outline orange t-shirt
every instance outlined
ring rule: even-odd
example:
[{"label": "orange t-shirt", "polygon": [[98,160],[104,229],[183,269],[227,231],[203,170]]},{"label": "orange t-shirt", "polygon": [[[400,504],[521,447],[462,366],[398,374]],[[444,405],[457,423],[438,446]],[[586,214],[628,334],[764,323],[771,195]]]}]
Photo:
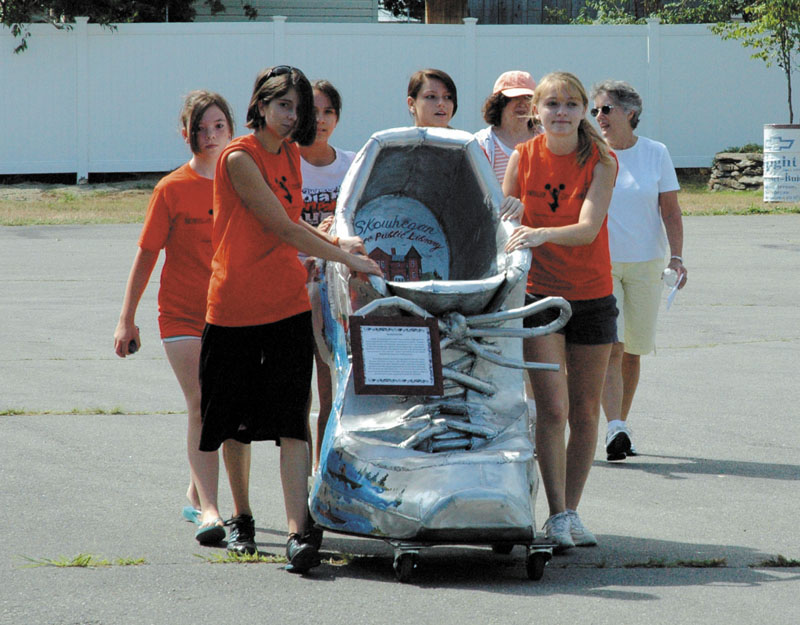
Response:
[{"label": "orange t-shirt", "polygon": [[292,221],[298,222],[304,205],[302,191],[299,150],[295,144],[284,141],[278,153],[273,154],[264,149],[253,134],[234,139],[220,156],[217,166],[213,197],[214,217],[212,239],[214,254],[211,265],[212,273],[208,291],[207,322],[215,325],[233,327],[261,325],[275,322],[311,310],[305,284],[307,273],[298,259],[297,249],[282,241],[273,233],[265,228],[244,204],[231,183],[226,164],[227,156],[234,151],[245,151],[255,162],[267,183],[283,206]]},{"label": "orange t-shirt", "polygon": [[158,298],[160,334],[162,338],[184,335],[201,336],[205,322],[206,301],[212,254],[211,244],[213,181],[201,176],[186,163],[160,180],[153,191],[138,244],[143,250],[157,252],[164,248],[166,256],[161,274]]},{"label": "orange t-shirt", "polygon": [[[575,153],[555,156],[546,146],[545,135],[540,135],[515,148],[520,154],[518,173],[520,197],[526,207],[521,224],[532,227],[558,227],[577,223],[582,205],[592,181],[594,168],[599,161],[599,153],[595,145],[590,157],[582,167],[578,166]],[[531,248],[532,260],[526,289],[530,293],[559,296],[574,300],[596,299],[612,294],[613,288],[606,216],[594,242],[581,246],[567,246],[550,243]]]}]

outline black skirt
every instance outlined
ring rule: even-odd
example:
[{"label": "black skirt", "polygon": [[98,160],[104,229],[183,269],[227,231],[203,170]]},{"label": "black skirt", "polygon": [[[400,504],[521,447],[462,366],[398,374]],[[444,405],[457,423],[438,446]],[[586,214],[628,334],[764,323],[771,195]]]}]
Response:
[{"label": "black skirt", "polygon": [[207,324],[203,332],[200,365],[202,428],[199,450],[215,452],[225,440],[234,439],[245,444],[257,440],[274,440],[278,444],[281,437],[307,440],[306,417],[313,367],[313,335],[310,311],[269,324],[243,327],[224,327]]}]

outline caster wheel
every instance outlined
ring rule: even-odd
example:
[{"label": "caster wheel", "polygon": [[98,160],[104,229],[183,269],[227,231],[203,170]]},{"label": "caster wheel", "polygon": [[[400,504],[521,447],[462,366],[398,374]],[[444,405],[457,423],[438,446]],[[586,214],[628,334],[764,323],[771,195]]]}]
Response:
[{"label": "caster wheel", "polygon": [[410,581],[417,566],[417,557],[415,554],[407,553],[403,553],[396,556],[394,560],[393,566],[396,578],[400,583],[406,583]]},{"label": "caster wheel", "polygon": [[526,566],[528,578],[534,581],[539,581],[543,576],[545,567],[549,559],[546,553],[535,552],[528,555],[526,562]]},{"label": "caster wheel", "polygon": [[498,544],[493,544],[491,547],[493,553],[500,555],[508,555],[512,552],[514,545],[512,544],[500,543]]}]

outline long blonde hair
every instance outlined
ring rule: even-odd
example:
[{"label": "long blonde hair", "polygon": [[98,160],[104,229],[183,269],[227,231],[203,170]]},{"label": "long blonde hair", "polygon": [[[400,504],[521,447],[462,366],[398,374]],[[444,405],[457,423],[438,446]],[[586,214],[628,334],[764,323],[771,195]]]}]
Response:
[{"label": "long blonde hair", "polygon": [[[579,79],[570,72],[558,71],[545,75],[540,81],[535,89],[532,101],[532,107],[536,106],[546,90],[548,90],[554,86],[561,86],[574,96],[578,96],[586,108],[589,101],[585,90]],[[601,162],[606,163],[612,162],[606,142],[585,117],[581,121],[578,128],[578,137],[577,160],[579,166],[583,166],[592,154],[592,145],[597,146]]]}]

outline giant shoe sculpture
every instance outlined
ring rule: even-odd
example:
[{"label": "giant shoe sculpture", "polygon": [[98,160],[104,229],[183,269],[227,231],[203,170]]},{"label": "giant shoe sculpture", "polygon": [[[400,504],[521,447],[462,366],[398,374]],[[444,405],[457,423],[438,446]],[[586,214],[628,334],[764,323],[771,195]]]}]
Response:
[{"label": "giant shoe sculpture", "polygon": [[[376,133],[360,151],[343,184],[336,209],[335,234],[361,236],[370,255],[383,266],[385,280],[351,275],[344,265],[326,262],[316,292],[323,317],[318,342],[331,361],[337,389],[309,502],[313,519],[325,530],[383,539],[395,546],[395,573],[402,582],[411,578],[420,548],[447,543],[490,545],[497,553],[509,553],[515,544],[525,545],[528,577],[540,579],[553,546],[536,538],[534,510],[538,481],[523,381],[524,368],[558,368],[522,360],[522,337],[549,333],[562,327],[571,315],[567,301],[553,297],[524,308],[525,281],[531,257],[528,250],[506,254],[503,247],[516,224],[498,218],[502,193],[482,149],[468,133],[446,129],[403,128]],[[444,389],[442,396],[362,395],[355,394],[350,337],[350,317],[372,315],[435,318],[439,329]],[[523,329],[521,318],[549,307],[560,308],[558,319],[544,328]]]}]

